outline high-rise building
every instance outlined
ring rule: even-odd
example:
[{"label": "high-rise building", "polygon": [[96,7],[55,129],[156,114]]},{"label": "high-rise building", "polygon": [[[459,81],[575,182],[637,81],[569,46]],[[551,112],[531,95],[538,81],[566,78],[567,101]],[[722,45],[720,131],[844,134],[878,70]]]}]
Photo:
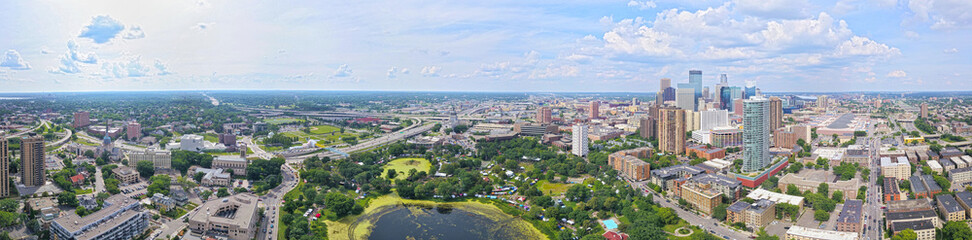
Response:
[{"label": "high-rise building", "polygon": [[599,102],[597,101],[591,101],[589,109],[589,115],[591,119],[595,119],[599,118]]},{"label": "high-rise building", "polygon": [[782,101],[779,97],[769,97],[769,107],[770,107],[769,111],[770,131],[774,131],[782,127],[783,110]]},{"label": "high-rise building", "polygon": [[551,108],[547,106],[544,106],[537,109],[537,115],[536,120],[540,123],[544,124],[548,124],[552,122],[552,117]]},{"label": "high-rise building", "polygon": [[[707,87],[703,87],[702,94],[702,99],[708,99],[710,97],[709,92],[709,87],[705,86]],[[701,101],[700,102],[701,104]]]},{"label": "high-rise building", "polygon": [[729,126],[728,117],[728,110],[709,110],[701,112],[701,121],[699,130],[703,131],[707,131],[717,127],[722,127]]},{"label": "high-rise building", "polygon": [[696,96],[694,97],[698,98],[702,96],[702,92],[703,86],[702,81],[702,71],[700,70],[690,70],[689,73],[689,84],[693,85],[693,87],[691,87],[695,90]]},{"label": "high-rise building", "polygon": [[655,137],[656,123],[655,119],[653,117],[647,116],[649,117],[642,118],[640,121],[639,132],[640,136],[646,139],[649,139]]},{"label": "high-rise building", "polygon": [[84,127],[90,125],[89,112],[85,111],[82,111],[74,113],[74,118],[73,127],[76,128]]},{"label": "high-rise building", "polygon": [[129,140],[133,140],[138,138],[141,134],[141,126],[139,123],[135,122],[130,122],[126,127],[126,136]]},{"label": "high-rise building", "polygon": [[662,78],[660,81],[660,88],[658,89],[663,90],[671,87],[671,79],[667,78]]},{"label": "high-rise building", "polygon": [[665,101],[675,101],[676,99],[676,89],[671,87],[669,87],[662,90],[662,100]]},{"label": "high-rise building", "polygon": [[764,167],[770,163],[769,148],[769,139],[770,135],[769,126],[769,101],[761,97],[757,96],[743,101],[743,145],[743,171],[755,171]]},{"label": "high-rise building", "polygon": [[659,150],[665,152],[677,154],[683,153],[686,138],[685,114],[686,110],[668,107],[659,109],[657,123],[658,138]]},{"label": "high-rise building", "polygon": [[10,161],[9,150],[9,143],[6,137],[0,134],[0,197],[6,197],[10,194],[9,183],[9,165]]},{"label": "high-rise building", "polygon": [[45,166],[44,162],[45,158],[44,143],[44,138],[38,135],[24,138],[21,143],[21,162],[22,168],[21,175],[22,183],[26,186],[42,186],[45,182]]},{"label": "high-rise building", "polygon": [[732,105],[733,113],[737,116],[742,116],[743,114],[743,99],[734,99]]},{"label": "high-rise building", "polygon": [[922,102],[920,106],[920,113],[921,117],[927,119],[928,117],[928,107],[927,103]]},{"label": "high-rise building", "polygon": [[747,99],[758,95],[757,92],[756,86],[755,85],[755,81],[749,80],[746,81],[745,92],[745,98]]},{"label": "high-rise building", "polygon": [[828,108],[828,97],[824,95],[820,96],[818,96],[816,104],[818,108]]},{"label": "high-rise building", "polygon": [[676,106],[684,110],[688,110],[695,111],[696,107],[695,103],[697,100],[694,96],[694,90],[690,88],[678,88],[676,96]]},{"label": "high-rise building", "polygon": [[638,99],[635,97],[633,97],[632,100],[632,106],[637,106],[638,104]]},{"label": "high-rise building", "polygon": [[588,126],[581,124],[577,124],[572,127],[572,146],[571,153],[578,156],[586,156],[589,150],[588,147]]}]

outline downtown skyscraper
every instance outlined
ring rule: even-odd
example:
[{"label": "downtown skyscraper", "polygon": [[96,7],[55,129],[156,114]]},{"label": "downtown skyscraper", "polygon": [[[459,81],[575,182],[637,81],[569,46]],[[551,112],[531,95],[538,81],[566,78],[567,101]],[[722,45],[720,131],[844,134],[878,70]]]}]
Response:
[{"label": "downtown skyscraper", "polygon": [[770,101],[759,96],[754,97],[743,101],[743,162],[742,171],[757,171],[764,167],[770,163],[769,149],[770,135]]}]

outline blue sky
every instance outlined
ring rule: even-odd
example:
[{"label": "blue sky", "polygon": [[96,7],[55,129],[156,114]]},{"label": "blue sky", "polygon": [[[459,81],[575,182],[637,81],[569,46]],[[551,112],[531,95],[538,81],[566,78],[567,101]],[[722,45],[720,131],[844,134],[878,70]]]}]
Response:
[{"label": "blue sky", "polygon": [[675,82],[687,82],[689,68],[703,70],[705,86],[715,85],[720,73],[728,74],[732,86],[752,80],[765,91],[851,91],[862,90],[921,91],[972,90],[972,0],[744,0],[722,1],[691,0],[583,1],[251,1],[180,0],[164,1],[0,1],[0,73],[1,91],[188,90],[193,89],[407,90],[457,91],[604,91],[657,92],[659,78],[671,78]]}]

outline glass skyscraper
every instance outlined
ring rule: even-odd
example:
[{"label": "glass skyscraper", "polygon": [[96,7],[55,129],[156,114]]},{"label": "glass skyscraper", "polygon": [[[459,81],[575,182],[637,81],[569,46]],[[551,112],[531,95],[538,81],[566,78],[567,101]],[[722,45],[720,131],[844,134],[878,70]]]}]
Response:
[{"label": "glass skyscraper", "polygon": [[[694,90],[694,99],[693,101],[695,106],[699,106],[698,98],[702,97],[702,92],[703,88],[702,81],[702,70],[689,70],[689,83],[679,83],[678,86],[679,89],[686,89],[690,88]],[[695,111],[698,109],[686,109],[689,110]]]},{"label": "glass skyscraper", "polygon": [[757,96],[743,101],[743,162],[742,171],[756,171],[761,169],[770,163],[769,149],[770,125],[769,118],[770,104],[770,100]]}]

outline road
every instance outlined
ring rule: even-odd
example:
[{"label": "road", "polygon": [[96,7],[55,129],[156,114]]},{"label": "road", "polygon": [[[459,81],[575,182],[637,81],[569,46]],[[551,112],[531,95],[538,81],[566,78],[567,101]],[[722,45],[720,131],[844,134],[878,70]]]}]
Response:
[{"label": "road", "polygon": [[[429,130],[435,125],[433,124],[428,124],[422,125],[421,119],[415,118],[417,122],[411,126],[399,131],[387,134],[383,136],[366,141],[353,146],[337,149],[340,151],[346,153],[350,153],[363,150],[397,141],[402,140]],[[298,163],[311,156],[328,157],[335,159],[343,158],[345,156],[329,151],[318,153],[299,156],[288,158],[288,162],[293,163]]]},{"label": "road", "polygon": [[750,236],[733,230],[726,227],[717,220],[709,217],[704,217],[688,211],[684,210],[672,202],[657,194],[655,194],[652,199],[656,203],[664,207],[674,209],[679,217],[687,221],[692,225],[699,226],[705,231],[713,234],[719,237],[727,236],[730,239],[749,239]]},{"label": "road", "polygon": [[[287,164],[284,164],[281,168],[283,179],[282,183],[275,188],[271,190],[265,195],[261,197],[264,208],[264,221],[261,221],[256,239],[266,239],[270,240],[275,239],[279,230],[279,223],[275,221],[279,218],[281,203],[284,195],[296,186],[298,178],[294,169]],[[272,223],[273,227],[269,228]]]},{"label": "road", "polygon": [[95,185],[95,193],[99,193],[106,192],[102,171],[102,169],[100,166],[96,166]]},{"label": "road", "polygon": [[880,170],[879,150],[881,146],[880,142],[880,138],[875,131],[874,125],[870,125],[867,129],[869,136],[865,138],[872,161],[870,165],[870,175],[869,180],[866,184],[868,189],[864,209],[864,223],[873,230],[864,229],[864,239],[883,239],[883,229],[878,221],[884,218],[882,209],[883,205],[883,196],[882,189],[876,183]]}]

